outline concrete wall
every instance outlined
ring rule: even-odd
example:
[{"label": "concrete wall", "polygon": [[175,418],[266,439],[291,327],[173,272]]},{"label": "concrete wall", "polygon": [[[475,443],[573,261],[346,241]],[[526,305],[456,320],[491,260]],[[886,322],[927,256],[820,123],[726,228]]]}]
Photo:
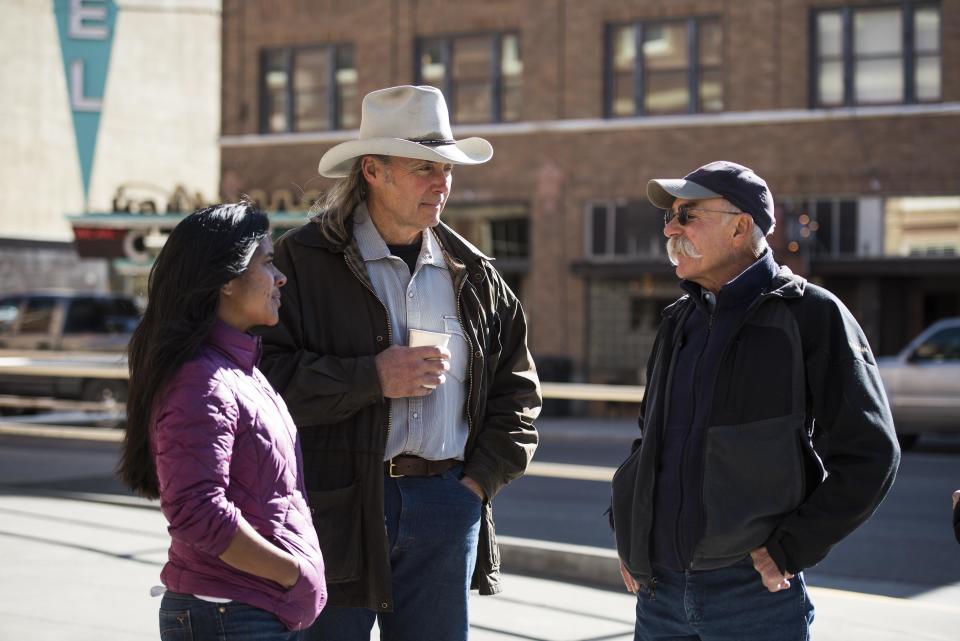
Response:
[{"label": "concrete wall", "polygon": [[[172,192],[177,184],[215,200],[219,191],[220,47],[220,0],[116,0],[118,9],[89,192],[90,211],[109,211],[118,184],[131,183],[150,185],[154,195]],[[0,237],[66,241],[73,240],[65,215],[84,211],[85,202],[53,0],[4,0],[0,12],[0,70],[5,95],[0,104],[0,144],[4,157],[0,167]]]}]

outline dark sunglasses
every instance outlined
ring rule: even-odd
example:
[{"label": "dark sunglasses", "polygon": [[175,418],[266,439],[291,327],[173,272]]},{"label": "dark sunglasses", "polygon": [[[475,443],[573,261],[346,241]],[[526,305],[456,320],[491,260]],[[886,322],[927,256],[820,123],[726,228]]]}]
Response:
[{"label": "dark sunglasses", "polygon": [[664,226],[668,225],[675,217],[681,226],[685,226],[690,220],[694,220],[698,217],[691,215],[691,212],[697,211],[701,212],[712,213],[739,214],[744,213],[737,211],[706,209],[697,207],[690,205],[680,205],[675,212],[670,208],[664,211]]}]

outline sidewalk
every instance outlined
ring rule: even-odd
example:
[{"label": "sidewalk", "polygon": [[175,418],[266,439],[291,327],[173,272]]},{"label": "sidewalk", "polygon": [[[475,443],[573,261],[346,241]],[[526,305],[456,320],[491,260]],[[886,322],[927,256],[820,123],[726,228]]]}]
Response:
[{"label": "sidewalk", "polygon": [[[123,495],[84,493],[84,488],[98,493],[115,462],[115,451],[92,442],[71,441],[70,448],[7,451],[0,466],[0,641],[83,641],[156,639],[158,599],[149,597],[149,588],[158,583],[168,544],[165,521],[154,503]],[[500,536],[505,592],[495,597],[472,598],[472,641],[616,641],[632,639],[634,600],[620,584],[617,560],[613,550]],[[960,582],[929,591],[903,583],[880,586],[862,581],[828,582],[812,574],[808,579],[817,613],[812,636],[817,641],[957,641],[960,615]],[[625,422],[589,424],[585,421],[555,421],[548,427],[553,437],[582,438],[583,431],[617,442],[630,442],[634,428]],[[99,438],[101,430],[86,430],[86,436]],[[878,589],[891,596],[875,596]],[[103,439],[116,440],[104,431]]]},{"label": "sidewalk", "polygon": [[[42,641],[156,640],[158,599],[149,597],[148,589],[155,584],[166,555],[167,537],[163,516],[147,502],[103,495],[47,495],[9,490],[0,493],[0,639]],[[589,587],[547,579],[507,574],[503,595],[472,598],[472,641],[627,641],[632,638],[633,597],[625,592]],[[947,641],[956,639],[960,605],[874,596],[813,587],[811,591],[818,612],[813,634],[816,641]],[[545,564],[561,558],[575,565],[577,549],[521,539],[504,540],[504,562],[506,571],[516,571],[515,559],[529,557]],[[608,550],[580,549],[610,563]]]}]

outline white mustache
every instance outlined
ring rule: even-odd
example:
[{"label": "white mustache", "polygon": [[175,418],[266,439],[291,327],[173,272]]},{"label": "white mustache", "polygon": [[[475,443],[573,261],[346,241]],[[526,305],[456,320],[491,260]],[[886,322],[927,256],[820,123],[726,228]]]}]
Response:
[{"label": "white mustache", "polygon": [[678,265],[679,257],[684,256],[695,259],[703,258],[688,239],[680,236],[674,236],[668,239],[666,246],[668,257],[670,261],[674,266]]}]

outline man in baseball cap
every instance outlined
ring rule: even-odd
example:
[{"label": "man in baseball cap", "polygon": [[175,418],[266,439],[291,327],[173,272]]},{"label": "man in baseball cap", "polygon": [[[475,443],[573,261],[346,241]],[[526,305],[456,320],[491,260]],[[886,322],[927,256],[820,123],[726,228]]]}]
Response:
[{"label": "man in baseball cap", "polygon": [[[681,179],[654,179],[647,186],[648,199],[663,211],[667,250],[686,295],[665,310],[648,368],[640,419],[642,439],[614,477],[611,510],[624,584],[638,596],[635,639],[708,638],[792,641],[808,640],[813,611],[801,572],[824,558],[830,549],[871,515],[891,486],[899,460],[899,448],[874,357],[856,320],[835,296],[777,264],[765,238],[774,228],[774,202],[767,184],[752,169],[726,160],[706,164]],[[815,450],[817,432],[829,434],[830,449]]]},{"label": "man in baseball cap", "polygon": [[[745,269],[768,249],[766,236],[772,233],[775,226],[773,197],[765,181],[747,167],[728,161],[716,161],[703,166],[679,179],[653,179],[648,182],[647,191],[650,201],[665,212],[665,233],[668,238],[668,256],[677,269],[679,277],[697,282],[704,278],[702,285],[715,294],[721,286]],[[712,221],[731,232],[732,244],[712,234],[719,227],[706,224],[688,225],[689,221]],[[709,245],[708,256],[704,256],[697,247],[702,244]],[[712,241],[722,241],[723,246],[715,247]]]}]

